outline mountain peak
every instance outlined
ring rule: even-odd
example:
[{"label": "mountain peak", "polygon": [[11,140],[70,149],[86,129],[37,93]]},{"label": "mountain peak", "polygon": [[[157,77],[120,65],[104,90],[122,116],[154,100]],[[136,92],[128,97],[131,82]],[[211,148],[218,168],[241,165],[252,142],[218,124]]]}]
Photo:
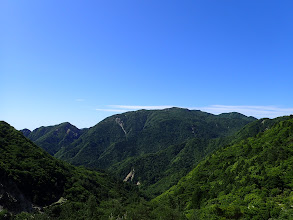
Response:
[{"label": "mountain peak", "polygon": [[25,128],[25,129],[20,130],[26,138],[27,137],[28,137],[31,132],[31,130]]},{"label": "mountain peak", "polygon": [[40,146],[52,155],[53,155],[63,147],[71,143],[77,139],[79,138],[82,133],[83,132],[76,127],[68,122],[65,122],[60,124],[52,126],[45,127],[43,126],[34,130],[30,132],[26,130],[22,130],[22,132],[25,136],[33,141],[38,145]]}]

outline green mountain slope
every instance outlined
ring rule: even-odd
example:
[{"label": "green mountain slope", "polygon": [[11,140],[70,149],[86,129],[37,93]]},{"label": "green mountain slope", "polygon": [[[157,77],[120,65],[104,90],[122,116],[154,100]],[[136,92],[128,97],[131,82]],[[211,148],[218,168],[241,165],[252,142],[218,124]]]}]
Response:
[{"label": "green mountain slope", "polygon": [[199,111],[175,108],[161,110],[143,110],[116,115],[107,118],[90,129],[75,142],[71,145],[56,154],[57,157],[67,160],[75,164],[79,164],[103,168],[107,168],[116,163],[124,160],[130,157],[142,155],[148,153],[154,153],[167,148],[171,145],[180,144],[190,138],[214,138],[231,134],[255,119],[244,116],[237,118],[230,119]]},{"label": "green mountain slope", "polygon": [[22,133],[28,138],[52,155],[53,155],[61,149],[61,148],[69,145],[79,138],[83,131],[79,129],[67,122],[58,125],[38,128],[31,132],[27,129],[22,130]]},{"label": "green mountain slope", "polygon": [[123,179],[133,168],[135,171],[133,182],[141,184],[140,187],[145,190],[151,195],[157,195],[163,192],[178,181],[183,176],[187,174],[199,160],[212,151],[218,146],[214,143],[221,141],[215,139],[228,136],[233,134],[248,123],[257,119],[237,113],[231,113],[216,115],[194,110],[175,108],[161,110],[143,110],[132,112],[128,112],[107,118],[90,129],[86,132],[77,140],[70,145],[62,149],[54,155],[59,158],[70,162],[76,165],[82,165],[110,170],[114,174]]},{"label": "green mountain slope", "polygon": [[[247,117],[238,113],[228,113],[215,115],[199,111],[177,108],[171,108],[162,110],[143,110],[115,115],[107,118],[93,127],[83,132],[82,136],[78,136],[78,130],[68,128],[71,124],[65,123],[56,126],[44,127],[35,130],[28,135],[30,139],[56,157],[76,165],[82,165],[94,168],[106,169],[121,179],[124,179],[129,172],[134,168],[135,174],[131,179],[133,183],[140,184],[140,188],[150,196],[154,197],[162,193],[178,182],[178,180],[189,172],[200,160],[213,151],[229,141],[226,139],[247,124],[257,119],[251,117]],[[75,132],[67,134],[69,129]]]},{"label": "green mountain slope", "polygon": [[254,137],[257,135],[261,132],[263,132],[269,129],[279,122],[284,121],[288,119],[287,117],[278,117],[273,119],[265,118],[260,119],[248,124],[245,126],[239,131],[237,133],[234,137],[233,135],[233,141],[235,142],[245,139],[249,137]]},{"label": "green mountain slope", "polygon": [[[181,179],[179,183],[160,196],[156,198],[153,202],[180,210],[185,213],[189,219],[291,219],[293,216],[293,168],[293,117],[288,117],[278,118],[274,120],[262,119],[247,126],[240,133],[244,136],[250,133],[255,137],[250,137],[219,150],[201,162],[185,177]],[[254,135],[257,130],[259,131],[258,135]],[[268,127],[264,128],[266,122]]]},{"label": "green mountain slope", "polygon": [[127,173],[133,168],[135,172],[134,176],[131,181],[139,184],[140,189],[144,191],[149,197],[154,197],[162,193],[178,182],[180,178],[186,175],[200,161],[207,155],[227,142],[226,139],[218,138],[209,140],[197,138],[194,138],[177,145],[172,145],[167,148],[156,153],[151,153],[136,157],[132,157],[122,162],[113,165],[108,169],[113,173],[118,174],[121,179],[124,179]]},{"label": "green mountain slope", "polygon": [[[222,147],[230,144],[238,142],[249,137],[254,137],[260,132],[262,132],[270,128],[275,124],[288,118],[284,117],[280,117],[275,119],[269,119],[265,118],[260,120],[253,121],[245,126],[233,135],[224,137],[210,139],[196,138],[190,139],[178,145],[172,145],[165,149],[156,153],[148,154],[138,157],[134,157],[124,162],[118,163],[109,168],[111,172],[120,174],[120,178],[124,178],[126,173],[133,168],[135,168],[135,173],[143,173],[143,175],[134,175],[133,182],[145,183],[139,186],[141,189],[151,196],[156,196],[162,193],[178,182],[180,178],[184,176],[196,166],[205,156]],[[220,117],[232,118],[239,117],[244,117],[240,114],[236,113],[220,114]]]},{"label": "green mountain slope", "polygon": [[56,159],[30,141],[8,124],[1,121],[0,124],[0,218],[9,216],[6,210],[13,213],[37,211],[39,209],[43,209],[43,214],[36,213],[33,217],[28,217],[34,215],[22,213],[18,219],[41,219],[42,216],[47,219],[95,219],[100,218],[108,219],[111,214],[118,216],[125,211],[126,204],[129,204],[130,199],[138,200],[137,190],[129,185],[116,180],[105,173],[78,168]]}]

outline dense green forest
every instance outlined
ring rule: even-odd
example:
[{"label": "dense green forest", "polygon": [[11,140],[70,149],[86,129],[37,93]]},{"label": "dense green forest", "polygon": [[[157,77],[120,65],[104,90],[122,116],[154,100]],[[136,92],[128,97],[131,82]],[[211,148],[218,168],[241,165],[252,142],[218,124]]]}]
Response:
[{"label": "dense green forest", "polygon": [[[183,212],[190,219],[293,219],[293,195],[292,191],[293,183],[293,117],[284,117],[276,120],[263,119],[259,121],[263,126],[266,122],[271,125],[275,122],[278,122],[270,128],[259,133],[254,137],[247,138],[232,145],[223,148],[208,157],[197,165],[186,177],[182,178],[178,184],[170,189],[160,196],[153,200],[154,203],[163,204],[167,206],[171,206]],[[259,128],[259,122],[242,129],[242,132],[252,131]]]},{"label": "dense green forest", "polygon": [[[0,184],[0,207],[2,211],[0,213],[0,219],[8,219],[12,218],[21,219],[30,219],[33,217],[36,219],[108,219],[110,215],[117,217],[126,212],[126,207],[130,204],[134,205],[144,198],[139,195],[137,188],[116,179],[101,171],[96,171],[70,165],[66,163],[56,159],[27,139],[18,131],[5,122],[0,122]],[[27,212],[35,213],[29,215]]]},{"label": "dense green forest", "polygon": [[45,127],[44,126],[36,129],[33,131],[31,131],[27,129],[23,129],[22,132],[25,136],[31,140],[36,144],[52,155],[56,154],[62,147],[65,147],[69,145],[79,138],[81,134],[87,130],[88,129],[85,129],[81,130],[70,124],[71,123],[66,122],[58,125]]},{"label": "dense green forest", "polygon": [[[200,160],[223,144],[227,142],[227,137],[231,136],[245,125],[256,120],[254,117],[247,117],[238,113],[228,113],[219,115],[215,115],[199,111],[177,108],[172,108],[161,110],[142,110],[115,115],[107,118],[88,130],[79,131],[71,125],[67,123],[55,126],[46,127],[42,127],[31,132],[27,137],[56,157],[69,162],[75,165],[82,165],[93,168],[106,169],[112,174],[123,180],[129,172],[134,168],[135,174],[132,179],[133,184],[139,184],[140,190],[142,190],[149,196],[154,197],[162,193],[178,182],[178,180],[189,172]],[[75,133],[67,133],[68,129]]]},{"label": "dense green forest", "polygon": [[172,108],[161,110],[142,110],[133,112],[129,112],[109,117],[99,123],[90,129],[75,142],[56,154],[57,157],[77,165],[83,165],[106,169],[116,163],[135,156],[140,156],[149,153],[155,153],[168,147],[175,144],[180,144],[188,139],[195,137],[209,139],[232,134],[248,123],[254,121],[256,118],[249,117],[236,113],[230,113],[235,117],[229,117],[226,115],[220,115],[218,116],[200,111],[176,108]]},{"label": "dense green forest", "polygon": [[[0,211],[0,219],[179,219],[293,219],[293,116],[289,116],[272,119],[265,118],[259,120],[251,119],[236,113],[220,115],[219,123],[231,123],[225,119],[240,120],[244,125],[240,128],[224,134],[207,138],[210,133],[215,134],[208,129],[200,131],[203,136],[194,136],[156,151],[139,155],[135,157],[130,156],[124,161],[117,162],[106,171],[73,166],[52,156],[23,136],[23,134],[4,122],[0,122]],[[140,172],[144,174],[144,180],[141,176],[133,177],[132,184],[121,180],[126,176],[114,177],[110,173],[127,173],[134,168],[134,173]],[[94,135],[101,135],[88,128],[80,137],[87,137],[89,131]],[[108,118],[103,126],[117,126],[116,115],[113,122],[107,122]],[[123,128],[119,125],[122,133],[128,129],[124,121]],[[85,140],[78,138],[71,144],[77,144]],[[125,138],[125,143],[129,143],[130,136]],[[149,184],[135,185],[141,181]],[[125,152],[129,149],[125,144]]]}]

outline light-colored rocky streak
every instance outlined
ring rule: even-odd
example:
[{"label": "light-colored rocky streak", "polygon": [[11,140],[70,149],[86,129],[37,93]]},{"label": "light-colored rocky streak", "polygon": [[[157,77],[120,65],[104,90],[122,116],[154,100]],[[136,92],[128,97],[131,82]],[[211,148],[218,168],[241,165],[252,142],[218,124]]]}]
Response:
[{"label": "light-colored rocky streak", "polygon": [[132,169],[128,175],[127,175],[123,181],[126,182],[130,179],[130,181],[132,181],[134,177],[135,173],[135,171],[133,167]]},{"label": "light-colored rocky streak", "polygon": [[123,122],[118,116],[115,120],[116,122],[122,129],[125,134],[126,136],[127,134],[127,133],[125,129],[124,128]]}]

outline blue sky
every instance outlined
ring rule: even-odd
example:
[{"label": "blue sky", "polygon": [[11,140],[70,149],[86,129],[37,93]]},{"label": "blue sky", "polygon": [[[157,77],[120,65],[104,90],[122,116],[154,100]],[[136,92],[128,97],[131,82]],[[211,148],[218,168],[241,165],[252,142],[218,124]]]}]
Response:
[{"label": "blue sky", "polygon": [[19,129],[26,128],[33,129],[40,126],[52,125],[68,121],[80,128],[92,126],[109,115],[142,108],[149,109],[158,109],[173,106],[204,110],[215,114],[234,111],[258,117],[274,117],[293,113],[292,97],[293,93],[293,1],[251,0],[190,0],[183,1],[161,0],[77,1],[33,0],[19,1],[3,0],[0,4],[0,25],[1,29],[0,42],[0,120],[4,120]]}]

